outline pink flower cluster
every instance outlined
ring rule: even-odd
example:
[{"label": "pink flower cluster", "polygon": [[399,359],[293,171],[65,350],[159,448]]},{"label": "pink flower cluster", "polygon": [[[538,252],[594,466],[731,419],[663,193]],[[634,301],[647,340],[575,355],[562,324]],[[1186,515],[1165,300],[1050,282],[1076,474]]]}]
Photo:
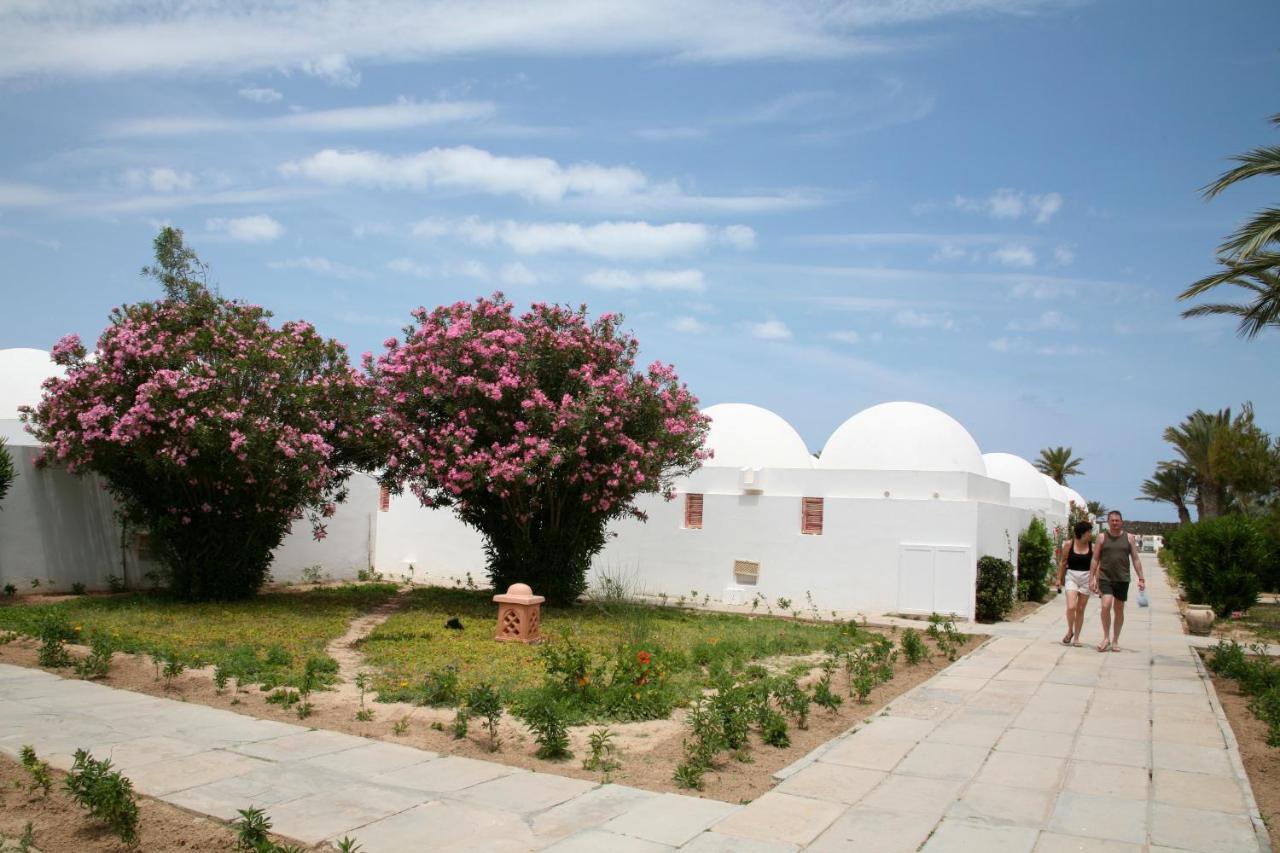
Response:
[{"label": "pink flower cluster", "polygon": [[[68,369],[65,377],[46,380],[43,401],[22,413],[30,431],[44,443],[41,463],[57,462],[73,472],[94,471],[113,484],[142,482],[166,497],[169,515],[187,524],[192,517],[215,515],[238,517],[264,513],[290,518],[310,509],[318,520],[347,474],[340,445],[349,445],[362,435],[362,406],[368,395],[363,377],[351,368],[342,345],[322,339],[310,324],[295,321],[273,329],[263,308],[204,295],[192,301],[168,300],[116,308],[90,359],[76,336],[66,336],[53,347],[54,360]],[[126,511],[140,502],[123,492]]]},{"label": "pink flower cluster", "polygon": [[656,362],[642,372],[634,369],[638,343],[618,327],[619,317],[607,313],[590,322],[585,311],[538,303],[522,316],[513,316],[512,305],[498,293],[492,298],[413,312],[416,324],[404,341],[388,338],[384,355],[366,358],[379,412],[372,427],[390,449],[386,470],[388,480],[415,493],[425,505],[455,505],[466,519],[469,513],[497,502],[508,508],[511,523],[525,525],[567,498],[587,505],[593,513],[608,518],[632,511],[632,499],[641,492],[663,492],[675,476],[693,471],[706,454],[702,447],[709,421],[697,411],[697,400],[678,380],[672,367]]}]

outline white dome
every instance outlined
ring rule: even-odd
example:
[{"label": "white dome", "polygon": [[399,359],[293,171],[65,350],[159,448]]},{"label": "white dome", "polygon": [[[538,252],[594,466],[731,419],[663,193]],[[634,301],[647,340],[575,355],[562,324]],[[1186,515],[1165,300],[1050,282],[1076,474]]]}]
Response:
[{"label": "white dome", "polygon": [[1059,484],[1051,477],[1040,472],[1036,472],[1045,480],[1050,495],[1053,499],[1066,505],[1069,499],[1069,497],[1064,487]]},{"label": "white dome", "polygon": [[1075,503],[1080,509],[1087,509],[1087,503],[1083,497],[1075,490],[1067,486],[1063,486],[1064,491],[1065,491],[1070,502]]},{"label": "white dome", "polygon": [[710,406],[701,412],[712,419],[705,447],[714,451],[714,456],[704,464],[709,467],[736,468],[813,468],[813,458],[801,437],[787,421],[769,410],[750,404],[729,403]]},{"label": "white dome", "polygon": [[1010,499],[1049,500],[1053,497],[1045,481],[1045,477],[1026,460],[1014,454],[996,452],[983,455],[989,477],[1010,483]]},{"label": "white dome", "polygon": [[41,386],[44,380],[52,376],[65,376],[65,369],[53,363],[49,351],[27,348],[0,349],[0,419],[17,419],[19,405],[34,405],[38,403],[43,393]]},{"label": "white dome", "polygon": [[959,471],[983,475],[987,473],[978,445],[963,426],[944,412],[926,405],[912,402],[890,402],[867,408],[845,421],[829,438],[817,463],[818,467],[829,469],[925,471]]}]

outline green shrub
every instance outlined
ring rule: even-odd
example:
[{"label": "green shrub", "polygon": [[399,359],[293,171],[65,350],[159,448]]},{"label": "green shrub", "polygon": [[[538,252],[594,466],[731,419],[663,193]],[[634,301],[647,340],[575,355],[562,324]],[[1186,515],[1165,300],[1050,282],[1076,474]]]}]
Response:
[{"label": "green shrub", "polygon": [[976,617],[981,622],[998,622],[1011,611],[1014,603],[1014,572],[1012,564],[1006,560],[988,555],[979,560],[977,566]]},{"label": "green shrub", "polygon": [[1222,618],[1234,611],[1244,611],[1256,604],[1262,580],[1268,569],[1267,542],[1256,520],[1236,515],[1226,515],[1179,527],[1166,538],[1166,548],[1172,550],[1178,562],[1182,586],[1189,602],[1208,604]]},{"label": "green shrub", "polygon": [[466,709],[469,716],[476,716],[484,719],[484,724],[489,733],[490,739],[489,745],[490,751],[497,751],[499,747],[498,725],[503,712],[501,696],[492,686],[486,683],[481,683],[471,688],[468,692],[466,698]]},{"label": "green shrub", "polygon": [[1047,597],[1050,587],[1050,576],[1053,569],[1053,544],[1043,520],[1036,516],[1019,537],[1018,558],[1019,599],[1026,601],[1042,601]]},{"label": "green shrub", "polygon": [[900,644],[904,655],[909,665],[914,666],[929,656],[927,647],[917,631],[908,627],[903,633],[900,639]]},{"label": "green shrub", "polygon": [[563,760],[573,756],[569,746],[569,739],[563,713],[556,703],[544,699],[521,709],[518,715],[534,734],[535,742],[539,745],[535,755],[542,760]]},{"label": "green shrub", "polygon": [[138,808],[133,794],[132,783],[118,771],[112,770],[110,760],[95,760],[85,749],[76,749],[73,765],[65,780],[66,790],[78,804],[89,810],[91,816],[103,821],[126,843],[132,844],[137,840]]},{"label": "green shrub", "polygon": [[1250,702],[1249,707],[1253,714],[1267,725],[1268,729],[1266,741],[1269,746],[1280,747],[1280,687],[1274,687],[1253,698]]}]

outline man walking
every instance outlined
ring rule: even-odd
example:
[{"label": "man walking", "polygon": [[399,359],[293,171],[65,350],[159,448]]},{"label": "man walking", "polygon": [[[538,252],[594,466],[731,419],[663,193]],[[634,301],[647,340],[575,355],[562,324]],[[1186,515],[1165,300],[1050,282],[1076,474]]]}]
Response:
[{"label": "man walking", "polygon": [[1130,565],[1139,575],[1139,590],[1145,590],[1145,578],[1135,538],[1123,530],[1123,519],[1120,511],[1112,510],[1107,514],[1107,528],[1094,544],[1089,580],[1090,589],[1102,596],[1101,613],[1104,640],[1098,647],[1099,652],[1120,651],[1118,643],[1124,620],[1124,609],[1130,583]]}]

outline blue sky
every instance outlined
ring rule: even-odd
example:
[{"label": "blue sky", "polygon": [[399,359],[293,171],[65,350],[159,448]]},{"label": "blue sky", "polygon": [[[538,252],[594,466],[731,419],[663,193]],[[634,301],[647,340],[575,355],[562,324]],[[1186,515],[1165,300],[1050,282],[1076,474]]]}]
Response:
[{"label": "blue sky", "polygon": [[181,226],[226,295],[268,305],[280,319],[304,317],[360,355],[406,323],[410,310],[503,290],[518,306],[544,299],[624,312],[647,357],[672,362],[704,403],[753,402],[787,417],[815,451],[844,419],[875,402],[912,399],[945,409],[967,427],[983,449],[1035,457],[1042,446],[1071,445],[1085,464],[1073,487],[1136,518],[1173,519],[1172,508],[1133,500],[1157,461],[1169,456],[1159,434],[1192,410],[1254,403],[1263,427],[1280,433],[1276,335],[1243,343],[1227,321],[1180,319],[1176,293],[1214,269],[1214,246],[1249,213],[1275,201],[1274,187],[1254,181],[1208,203],[1197,192],[1245,149],[1276,142],[1280,7],[1272,1],[860,0],[844,3],[387,2],[157,3],[16,0],[0,7],[0,246],[0,346],[48,347],[67,331],[95,339],[112,305],[155,297],[155,286],[137,275],[159,225]]}]

